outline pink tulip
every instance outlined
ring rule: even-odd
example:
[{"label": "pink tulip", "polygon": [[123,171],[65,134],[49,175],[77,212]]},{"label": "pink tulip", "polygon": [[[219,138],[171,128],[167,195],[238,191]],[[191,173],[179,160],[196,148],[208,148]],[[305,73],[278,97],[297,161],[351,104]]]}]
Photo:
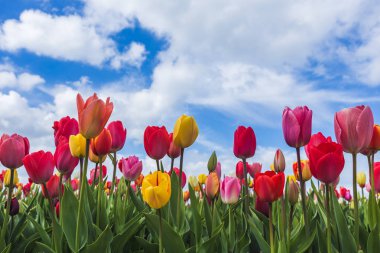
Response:
[{"label": "pink tulip", "polygon": [[77,157],[73,157],[71,154],[69,144],[66,139],[66,141],[61,141],[54,154],[54,159],[57,170],[62,174],[66,175],[70,175],[78,164],[79,163],[79,159]]},{"label": "pink tulip", "polygon": [[124,127],[121,121],[114,121],[110,123],[109,124],[107,127],[111,135],[112,139],[112,143],[110,152],[114,153],[122,149],[124,146],[126,139],[127,135],[127,131]]},{"label": "pink tulip", "polygon": [[285,107],[282,118],[282,125],[284,137],[287,144],[291,147],[299,148],[305,145],[309,142],[311,134],[312,122],[312,111],[306,106],[301,107],[299,106],[293,110],[288,107]]},{"label": "pink tulip", "polygon": [[219,181],[221,177],[221,163],[219,162],[217,162],[217,164],[215,168],[215,173],[216,171]]},{"label": "pink tulip", "polygon": [[370,144],[373,133],[374,118],[370,107],[366,106],[358,106],[351,108],[347,108],[335,113],[334,124],[334,128],[337,141],[339,143],[343,146],[344,151],[348,153],[356,154],[367,148]]},{"label": "pink tulip", "polygon": [[238,178],[234,177],[228,177],[228,176],[221,182],[220,187],[220,192],[221,198],[223,203],[228,204],[233,204],[237,202],[238,201],[241,189],[241,186]]},{"label": "pink tulip", "polygon": [[79,133],[79,126],[77,120],[68,116],[62,118],[58,121],[54,121],[54,124],[52,128],[54,129],[54,133],[55,145],[58,146],[59,142],[62,140],[69,140],[70,135],[75,135]]},{"label": "pink tulip", "polygon": [[134,156],[130,156],[127,158],[123,158],[119,160],[118,166],[120,170],[123,174],[127,181],[133,181],[137,179],[140,175],[142,171],[143,165],[142,167],[142,162],[138,157]]},{"label": "pink tulip", "polygon": [[0,141],[0,160],[3,165],[7,168],[14,169],[21,167],[23,164],[23,158],[29,154],[29,142],[27,138],[16,134],[10,135],[2,134]]},{"label": "pink tulip", "polygon": [[247,162],[247,168],[248,172],[252,178],[256,178],[255,177],[256,174],[261,172],[262,168],[262,164],[260,163],[256,163],[248,164]]},{"label": "pink tulip", "polygon": [[37,184],[41,184],[47,182],[51,177],[53,175],[55,163],[54,165],[54,158],[51,152],[45,152],[41,150],[40,151],[32,153],[24,157],[23,162],[26,170],[29,176],[32,180],[33,182]]},{"label": "pink tulip", "polygon": [[371,191],[371,184],[369,183],[368,182],[365,186],[365,187],[368,193],[369,192]]},{"label": "pink tulip", "polygon": [[[90,176],[91,182],[93,182],[97,180],[99,178],[100,174],[100,170],[99,165],[98,167],[91,170],[90,172]],[[104,165],[102,165],[102,179],[104,179],[104,178],[107,174],[107,167]],[[96,170],[96,174],[95,176],[95,172]]]}]

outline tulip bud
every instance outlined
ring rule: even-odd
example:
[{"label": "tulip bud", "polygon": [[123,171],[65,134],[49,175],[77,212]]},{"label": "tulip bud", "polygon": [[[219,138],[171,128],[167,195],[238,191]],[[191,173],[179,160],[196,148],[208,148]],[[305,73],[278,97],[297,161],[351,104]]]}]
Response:
[{"label": "tulip bud", "polygon": [[167,204],[170,198],[171,194],[171,183],[169,175],[160,171],[156,171],[146,176],[143,181],[141,190],[143,199],[150,207],[155,209],[159,209]]},{"label": "tulip bud", "polygon": [[[13,216],[17,215],[19,212],[19,203],[17,198],[13,197],[11,201],[10,210],[10,215]],[[5,202],[5,210],[7,207],[7,202]]]},{"label": "tulip bud", "polygon": [[208,176],[205,174],[199,174],[198,176],[198,180],[199,184],[203,185],[204,183],[205,185]]},{"label": "tulip bud", "polygon": [[[310,170],[309,161],[310,160],[301,160],[301,164],[302,178],[304,182],[305,182],[311,179],[312,175]],[[293,164],[293,171],[294,175],[297,179],[298,181],[300,180],[298,174],[298,164],[299,163],[295,162]]]},{"label": "tulip bud", "polygon": [[167,150],[167,154],[170,158],[174,159],[179,157],[181,153],[181,148],[176,145],[173,140],[173,133],[170,133],[169,136],[170,145],[168,151]]},{"label": "tulip bud", "polygon": [[[4,177],[4,183],[6,187],[10,187],[11,177],[11,169],[7,169]],[[13,184],[12,184],[14,188],[19,182],[19,179],[17,170],[15,169],[14,168],[13,173],[14,173]]]},{"label": "tulip bud", "polygon": [[221,198],[223,203],[228,204],[233,204],[237,202],[238,201],[241,189],[241,186],[238,178],[234,177],[230,177],[226,176],[220,185],[220,192]]},{"label": "tulip bud", "polygon": [[295,177],[293,176],[288,176],[288,199],[291,205],[295,205],[298,201],[299,193],[299,187]]},{"label": "tulip bud", "polygon": [[282,125],[284,137],[287,144],[291,147],[299,148],[305,145],[309,142],[311,136],[312,120],[312,111],[306,106],[302,106],[304,107],[299,106],[292,110],[288,107],[285,107],[282,117]]},{"label": "tulip bud", "polygon": [[80,134],[76,134],[78,135],[71,135],[69,138],[69,144],[71,155],[74,157],[81,158],[85,157],[86,149],[86,139]]},{"label": "tulip bud", "polygon": [[57,202],[56,206],[55,207],[56,214],[59,219],[60,213],[60,202]]},{"label": "tulip bud", "polygon": [[243,179],[244,177],[244,165],[242,161],[239,161],[236,165],[236,177],[240,178],[238,179]]},{"label": "tulip bud", "polygon": [[126,127],[125,129],[121,121],[114,121],[110,123],[109,124],[107,128],[109,131],[111,135],[112,143],[110,152],[114,153],[122,149],[124,146],[126,140],[127,132]]},{"label": "tulip bud", "polygon": [[215,172],[211,172],[208,176],[206,182],[206,196],[211,199],[215,198],[218,193],[219,189],[219,180],[217,175]]},{"label": "tulip bud", "polygon": [[234,154],[237,158],[244,159],[254,156],[256,148],[256,137],[252,127],[248,127],[240,126],[235,130],[234,137],[234,141],[233,148]]},{"label": "tulip bud", "polygon": [[144,176],[145,175],[141,174],[139,176],[135,181],[136,186],[142,187],[140,186],[142,186],[143,178],[144,180]]},{"label": "tulip bud", "polygon": [[366,183],[366,174],[364,172],[360,172],[358,173],[357,174],[357,181],[358,185],[362,188],[364,188]]},{"label": "tulip bud", "polygon": [[183,114],[183,115],[178,118],[175,124],[173,132],[173,140],[175,144],[176,145],[181,148],[186,148],[192,145],[195,141],[198,136],[198,127],[194,117]]},{"label": "tulip bud", "polygon": [[285,169],[285,158],[282,151],[279,149],[277,149],[275,154],[273,166],[274,166],[274,170],[278,173],[279,172],[283,172]]},{"label": "tulip bud", "polygon": [[91,146],[92,152],[96,155],[100,157],[106,156],[110,151],[112,146],[112,137],[110,132],[108,129],[104,128],[102,132],[96,137],[91,141]]},{"label": "tulip bud", "polygon": [[23,159],[29,152],[29,140],[25,137],[19,136],[21,135],[14,134],[10,136],[3,133],[0,140],[0,161],[6,168],[15,169],[20,168],[23,164]]},{"label": "tulip bud", "polygon": [[142,162],[138,157],[134,156],[129,156],[131,157],[120,159],[118,166],[121,171],[123,174],[126,180],[131,181],[133,181],[137,179],[141,173],[142,171]]},{"label": "tulip bud", "polygon": [[215,152],[214,150],[210,157],[208,161],[208,165],[207,165],[209,173],[214,171],[216,167],[217,163],[217,157]]},{"label": "tulip bud", "polygon": [[56,149],[55,153],[54,154],[54,159],[57,170],[62,174],[66,175],[70,175],[78,164],[79,163],[79,159],[77,157],[73,157],[71,154],[70,150],[69,143],[65,142],[61,142]]}]

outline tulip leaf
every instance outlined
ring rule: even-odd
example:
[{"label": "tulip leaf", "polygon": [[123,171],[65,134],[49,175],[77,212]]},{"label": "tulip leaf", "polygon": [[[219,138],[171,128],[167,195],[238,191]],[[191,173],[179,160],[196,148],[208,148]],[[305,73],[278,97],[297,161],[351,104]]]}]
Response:
[{"label": "tulip leaf", "polygon": [[235,238],[236,233],[235,226],[235,220],[234,215],[230,206],[229,211],[228,229],[229,244],[229,248],[230,252],[234,252],[235,242],[236,236]]},{"label": "tulip leaf", "polygon": [[51,245],[51,240],[49,236],[43,227],[37,222],[29,215],[27,215],[28,220],[32,223],[34,227],[37,231],[41,238],[43,243],[47,245]]},{"label": "tulip leaf", "polygon": [[210,210],[208,203],[207,198],[204,198],[203,201],[204,210],[203,208],[204,214],[206,225],[207,230],[209,237],[209,239],[212,235],[212,218]]},{"label": "tulip leaf", "polygon": [[223,228],[223,224],[219,225],[217,229],[216,229],[214,234],[206,241],[201,245],[198,252],[203,253],[216,252],[215,248],[217,239],[218,239],[219,235]]},{"label": "tulip leaf", "polygon": [[11,252],[11,248],[12,244],[8,244],[1,252],[2,253],[10,253]]},{"label": "tulip leaf", "polygon": [[376,200],[374,194],[373,195],[371,190],[369,194],[368,209],[368,220],[371,230],[373,230],[377,224],[377,221],[379,212],[379,208],[376,203]]},{"label": "tulip leaf", "polygon": [[311,246],[314,240],[317,230],[315,229],[314,228],[309,236],[306,236],[305,226],[301,231],[301,233],[297,237],[290,241],[290,252],[295,252],[299,253],[307,251]]},{"label": "tulip leaf", "polygon": [[[185,246],[182,239],[179,234],[174,231],[172,227],[163,219],[162,220],[162,234],[163,248],[164,246],[166,252],[171,252],[184,253],[186,250]],[[154,230],[157,235],[159,234],[160,219],[158,215],[145,213],[146,221],[148,225],[149,226]]]},{"label": "tulip leaf", "polygon": [[[270,251],[270,247],[266,240],[264,238],[262,234],[256,225],[253,220],[254,219],[253,217],[257,215],[251,211],[251,215],[247,220],[251,230],[260,247],[260,248],[263,253],[269,253]],[[258,220],[258,219],[256,216],[255,218]]]},{"label": "tulip leaf", "polygon": [[[77,248],[82,249],[87,242],[88,238],[88,228],[87,219],[85,215],[85,210],[82,209],[78,220],[78,212],[79,204],[78,200],[70,189],[66,187],[62,198],[61,211],[60,213],[62,221],[62,227],[69,246],[72,251],[76,251],[75,246],[76,248],[76,232],[79,236],[79,244]],[[78,227],[80,231],[76,231],[77,221],[81,222]]]},{"label": "tulip leaf", "polygon": [[135,238],[139,245],[144,248],[144,253],[157,253],[159,250],[159,245],[156,243],[152,243],[148,241],[143,238],[139,237],[136,236]]},{"label": "tulip leaf", "polygon": [[10,238],[12,238],[12,241],[16,241],[25,227],[26,227],[27,223],[25,222],[27,218],[27,215],[30,211],[33,206],[35,199],[36,201],[37,193],[33,198],[31,202],[29,204],[27,208],[24,212],[22,216],[18,222],[16,226],[13,230]]},{"label": "tulip leaf", "polygon": [[197,204],[198,204],[198,200],[195,195],[195,193],[193,189],[189,183],[188,189],[189,187],[191,206],[190,206],[192,213],[192,217],[191,221],[193,226],[192,229],[195,235],[196,241],[196,245],[198,246],[200,242],[202,236],[202,232],[201,217],[198,211]]},{"label": "tulip leaf", "polygon": [[34,249],[33,247],[34,252],[40,252],[51,253],[55,253],[55,251],[48,246],[44,244],[39,242],[35,242]]},{"label": "tulip leaf", "polygon": [[142,228],[144,219],[140,213],[137,215],[129,220],[124,229],[122,232],[113,237],[113,239],[111,243],[111,251],[114,252],[123,252],[123,249],[127,242]]},{"label": "tulip leaf", "polygon": [[109,226],[106,227],[106,228],[100,235],[96,240],[95,242],[87,246],[86,247],[83,252],[83,253],[102,252],[107,252],[110,246],[110,244],[113,238],[113,235],[111,230]]},{"label": "tulip leaf", "polygon": [[367,252],[370,253],[374,253],[379,252],[380,246],[380,241],[378,225],[376,225],[374,229],[370,232],[367,242]]},{"label": "tulip leaf", "polygon": [[128,194],[133,203],[138,211],[140,212],[144,211],[144,210],[146,207],[142,201],[136,197],[134,190],[132,189],[130,185],[128,185]]}]

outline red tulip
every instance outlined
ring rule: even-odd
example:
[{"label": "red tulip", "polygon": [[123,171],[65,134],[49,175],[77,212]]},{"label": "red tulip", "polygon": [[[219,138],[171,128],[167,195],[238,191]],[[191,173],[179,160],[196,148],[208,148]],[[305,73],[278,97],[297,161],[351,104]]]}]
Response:
[{"label": "red tulip", "polygon": [[126,140],[127,132],[126,127],[125,129],[121,121],[112,121],[107,127],[111,135],[112,139],[112,143],[110,152],[114,153],[122,149],[124,146]]},{"label": "red tulip", "polygon": [[55,165],[54,162],[54,158],[51,152],[45,152],[41,150],[40,151],[32,153],[24,157],[23,162],[26,170],[29,176],[33,181],[33,182],[37,184],[41,184],[47,182],[53,174]]},{"label": "red tulip", "polygon": [[307,156],[309,157],[309,151],[311,146],[313,146],[315,147],[322,143],[328,143],[333,141],[329,135],[327,138],[320,132],[316,133],[318,134],[313,134],[311,137],[309,142],[308,145],[305,146],[305,151]]},{"label": "red tulip", "polygon": [[252,128],[250,127],[239,126],[236,130],[234,134],[234,145],[233,147],[234,155],[239,158],[244,159],[254,156],[256,148],[256,139],[255,134]]},{"label": "red tulip", "polygon": [[112,145],[112,137],[110,131],[107,129],[103,129],[103,131],[96,137],[91,141],[91,149],[93,153],[97,156],[101,157],[105,156],[110,152]]},{"label": "red tulip", "polygon": [[[183,189],[186,184],[186,175],[184,171],[182,171],[182,174],[181,185]],[[180,170],[178,168],[174,167],[173,170],[176,174],[179,178]],[[170,171],[168,174],[171,176],[171,175]]]},{"label": "red tulip", "polygon": [[[58,175],[52,175],[50,179],[47,181],[46,185],[50,198],[55,198],[59,196],[59,180],[60,180]],[[47,198],[47,193],[44,187],[42,187],[42,192],[44,197]],[[62,184],[61,186],[61,190],[63,193],[64,188]]]},{"label": "red tulip", "polygon": [[374,165],[374,189],[378,194],[380,191],[380,162],[375,162]]},{"label": "red tulip", "polygon": [[29,142],[27,138],[16,134],[10,135],[2,134],[0,141],[0,160],[3,165],[7,168],[12,169],[20,168],[23,164],[23,159],[29,152]]},{"label": "red tulip", "polygon": [[262,201],[258,198],[256,198],[255,205],[255,209],[266,216],[267,217],[269,217],[269,203],[264,201]]},{"label": "red tulip", "polygon": [[110,98],[107,98],[106,102],[105,102],[97,97],[95,92],[94,95],[88,98],[85,102],[80,94],[77,95],[77,105],[79,125],[79,130],[82,135],[87,139],[94,138],[99,135],[104,128],[113,110],[113,104],[110,100]]},{"label": "red tulip", "polygon": [[334,124],[335,133],[338,144],[339,143],[342,145],[345,152],[355,154],[360,152],[368,147],[371,141],[373,133],[373,129],[374,121],[372,112],[369,106],[358,106],[351,108],[347,108],[335,113]]},{"label": "red tulip", "polygon": [[262,164],[260,163],[256,163],[248,164],[247,162],[247,168],[249,175],[253,178],[254,178],[256,174],[261,172],[262,168]]},{"label": "red tulip", "polygon": [[71,154],[69,144],[66,139],[66,141],[61,142],[57,148],[54,154],[54,159],[57,170],[62,174],[66,175],[70,175],[78,164],[79,163],[79,159],[77,157],[73,157]]},{"label": "red tulip", "polygon": [[348,190],[349,189],[347,189],[344,187],[340,187],[339,193],[342,198],[344,198]]},{"label": "red tulip", "polygon": [[77,190],[78,190],[79,186],[79,180],[75,178],[70,181],[71,187],[74,192]]},{"label": "red tulip", "polygon": [[169,139],[170,145],[168,150],[167,153],[168,156],[173,159],[178,158],[181,154],[181,148],[175,145],[175,143],[173,141],[173,133],[170,133],[169,135]]},{"label": "red tulip", "polygon": [[240,179],[244,179],[244,167],[243,167],[244,165],[242,161],[239,161],[236,165],[236,177]]},{"label": "red tulip", "polygon": [[310,163],[310,169],[313,176],[326,184],[329,184],[335,181],[339,176],[343,169],[345,162],[343,154],[343,149],[341,145],[331,141],[331,137],[325,138],[322,133],[318,133],[316,138],[319,138],[319,141],[314,142],[307,145],[308,156]]},{"label": "red tulip", "polygon": [[68,141],[70,136],[71,135],[75,135],[79,133],[79,128],[77,120],[68,116],[62,118],[58,121],[54,121],[54,125],[53,126],[54,131],[55,145],[58,146],[59,142],[63,139]]},{"label": "red tulip", "polygon": [[258,173],[255,178],[254,181],[254,189],[256,193],[258,198],[262,201],[269,202],[273,202],[275,201],[282,196],[283,192],[283,189],[285,181],[285,177],[283,172],[281,172],[277,174],[273,171],[267,171],[264,173]]},{"label": "red tulip", "polygon": [[57,217],[61,216],[60,215],[60,202],[57,202],[56,207],[55,205],[55,209]]},{"label": "red tulip", "polygon": [[161,159],[167,154],[170,144],[169,134],[164,126],[160,127],[156,126],[149,126],[145,129],[144,136],[144,146],[145,150],[149,157],[155,160],[159,160]]},{"label": "red tulip", "polygon": [[[13,197],[11,200],[10,209],[10,213],[8,213],[12,216],[14,216],[18,214],[19,212],[19,203],[16,197]],[[6,201],[4,207],[6,210],[7,206],[7,202]]]},{"label": "red tulip", "polygon": [[309,142],[311,134],[312,122],[312,111],[306,106],[301,107],[299,106],[293,110],[288,107],[285,107],[282,117],[282,125],[284,137],[287,144],[291,147],[299,148],[305,145]]},{"label": "red tulip", "polygon": [[30,192],[32,184],[33,183],[28,182],[28,183],[24,185],[22,189],[24,194],[24,196],[28,196]]}]

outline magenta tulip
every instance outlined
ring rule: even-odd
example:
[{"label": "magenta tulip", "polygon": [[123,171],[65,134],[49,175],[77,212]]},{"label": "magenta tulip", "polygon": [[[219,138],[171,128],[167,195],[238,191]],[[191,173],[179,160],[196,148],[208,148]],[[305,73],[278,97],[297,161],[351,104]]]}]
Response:
[{"label": "magenta tulip", "polygon": [[42,184],[47,182],[51,177],[53,175],[55,163],[54,165],[54,158],[51,152],[45,152],[41,150],[40,151],[32,153],[24,157],[23,162],[23,163],[28,174],[32,181],[37,184]]},{"label": "magenta tulip", "polygon": [[293,110],[288,107],[285,107],[282,117],[282,125],[284,137],[287,144],[291,147],[297,148],[301,147],[305,145],[309,142],[311,134],[312,124],[312,111],[306,106],[301,107],[299,106]]},{"label": "magenta tulip", "polygon": [[241,186],[238,178],[234,177],[230,177],[226,176],[220,185],[220,195],[223,203],[228,204],[233,204],[237,202],[238,201],[241,189]]},{"label": "magenta tulip", "polygon": [[16,169],[22,166],[24,157],[29,154],[29,142],[27,138],[16,134],[10,135],[3,134],[0,140],[0,160],[3,165],[7,168],[12,169]]},{"label": "magenta tulip", "polygon": [[68,116],[62,118],[58,121],[54,121],[54,125],[53,126],[54,132],[55,146],[58,146],[59,142],[63,139],[68,141],[70,136],[71,135],[75,135],[79,133],[79,126],[77,120]]},{"label": "magenta tulip", "polygon": [[119,160],[118,166],[120,170],[126,179],[126,180],[131,181],[133,181],[137,179],[140,175],[143,167],[142,162],[138,157],[134,156],[130,156],[127,158],[123,158]]},{"label": "magenta tulip", "polygon": [[234,143],[233,148],[234,154],[237,158],[244,159],[254,156],[256,148],[256,137],[254,132],[252,128],[250,127],[239,126],[236,130],[234,134]]},{"label": "magenta tulip", "polygon": [[71,154],[69,144],[66,139],[66,141],[61,141],[54,154],[54,157],[55,165],[57,169],[61,174],[66,175],[70,175],[78,164],[79,163],[79,159],[77,157],[73,157]]},{"label": "magenta tulip", "polygon": [[127,131],[124,127],[121,121],[114,121],[110,123],[109,124],[107,127],[111,135],[112,139],[112,143],[110,152],[114,153],[122,149],[124,146],[126,139],[127,135]]}]

